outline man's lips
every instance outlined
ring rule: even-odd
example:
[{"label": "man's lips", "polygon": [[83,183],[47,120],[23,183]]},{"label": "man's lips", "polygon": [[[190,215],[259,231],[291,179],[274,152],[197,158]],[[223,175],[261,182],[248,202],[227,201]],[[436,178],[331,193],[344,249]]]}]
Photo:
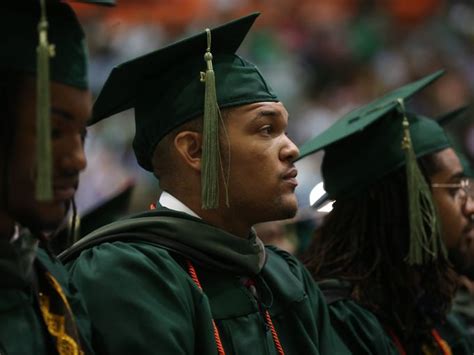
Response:
[{"label": "man's lips", "polygon": [[468,224],[470,225],[463,229],[463,233],[467,238],[474,239],[474,225],[470,224]]},{"label": "man's lips", "polygon": [[73,198],[77,188],[77,184],[73,184],[71,185],[55,185],[53,186],[54,196],[55,200],[66,201],[64,200],[69,200]]},{"label": "man's lips", "polygon": [[283,180],[288,183],[294,186],[295,188],[298,184],[296,177],[298,173],[298,172],[296,168],[293,168],[291,169],[283,175]]}]

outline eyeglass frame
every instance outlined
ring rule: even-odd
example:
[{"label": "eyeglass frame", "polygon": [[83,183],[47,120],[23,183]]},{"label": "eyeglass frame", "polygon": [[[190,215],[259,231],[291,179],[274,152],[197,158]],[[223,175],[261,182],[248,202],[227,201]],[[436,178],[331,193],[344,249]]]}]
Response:
[{"label": "eyeglass frame", "polygon": [[461,202],[464,204],[468,201],[468,198],[474,199],[474,191],[471,191],[472,186],[474,186],[474,185],[469,177],[464,177],[457,183],[431,183],[430,187],[437,188],[455,188],[459,189],[456,192],[463,190],[465,195],[462,198],[465,200]]}]

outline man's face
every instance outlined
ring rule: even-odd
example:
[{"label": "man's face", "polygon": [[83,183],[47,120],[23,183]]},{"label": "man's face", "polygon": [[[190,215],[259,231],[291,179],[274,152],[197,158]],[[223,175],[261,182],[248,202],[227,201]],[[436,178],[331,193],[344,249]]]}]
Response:
[{"label": "man's face", "polygon": [[91,97],[89,91],[77,89],[63,84],[51,83],[51,116],[53,164],[53,187],[54,199],[49,202],[37,202],[35,196],[36,158],[35,159],[36,145],[36,108],[35,78],[28,78],[19,90],[17,100],[14,105],[11,119],[16,123],[8,164],[7,191],[7,208],[10,215],[23,225],[35,230],[48,230],[57,228],[64,218],[68,210],[70,202],[78,185],[79,172],[86,168],[86,161],[83,149],[86,122],[90,115],[91,109]]},{"label": "man's face", "polygon": [[299,154],[298,148],[286,135],[288,120],[288,114],[282,103],[268,102],[260,102],[231,109],[226,117],[227,127],[230,143],[230,171],[229,192],[230,206],[247,222],[251,224],[272,220],[283,219],[293,217],[297,210],[297,200],[294,192],[297,185],[296,177],[297,171],[292,162]]},{"label": "man's face", "polygon": [[[432,188],[434,201],[437,208],[440,219],[443,239],[450,255],[450,259],[459,273],[463,273],[467,270],[474,267],[474,225],[470,217],[474,212],[474,201],[470,198],[459,198],[459,195],[464,196],[457,188],[444,188]],[[463,169],[457,156],[453,149],[449,148],[441,151],[435,154],[435,158],[439,171],[430,177],[431,184],[458,184],[463,177]]]}]

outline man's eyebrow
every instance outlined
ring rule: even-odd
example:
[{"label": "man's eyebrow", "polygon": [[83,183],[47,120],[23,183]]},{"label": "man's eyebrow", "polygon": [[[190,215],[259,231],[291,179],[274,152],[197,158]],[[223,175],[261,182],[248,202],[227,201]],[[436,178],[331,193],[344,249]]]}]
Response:
[{"label": "man's eyebrow", "polygon": [[75,120],[74,119],[74,116],[70,113],[62,109],[56,107],[52,107],[51,109],[51,113],[59,116],[66,120],[71,121]]},{"label": "man's eyebrow", "polygon": [[448,181],[453,181],[458,180],[467,176],[465,175],[464,171],[458,171],[454,173],[449,177]]},{"label": "man's eyebrow", "polygon": [[258,112],[257,113],[255,117],[256,121],[258,119],[269,117],[272,118],[276,117],[281,116],[281,113],[279,111],[270,109],[271,110],[265,109],[262,110]]}]

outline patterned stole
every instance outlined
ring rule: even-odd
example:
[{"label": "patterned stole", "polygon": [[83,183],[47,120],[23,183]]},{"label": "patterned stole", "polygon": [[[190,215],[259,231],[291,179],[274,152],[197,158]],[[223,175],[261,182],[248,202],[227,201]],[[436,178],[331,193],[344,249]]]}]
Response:
[{"label": "patterned stole", "polygon": [[58,355],[85,355],[81,346],[79,334],[71,308],[62,288],[56,278],[38,261],[35,263],[37,272],[37,293],[39,305],[44,322],[57,351]]}]

